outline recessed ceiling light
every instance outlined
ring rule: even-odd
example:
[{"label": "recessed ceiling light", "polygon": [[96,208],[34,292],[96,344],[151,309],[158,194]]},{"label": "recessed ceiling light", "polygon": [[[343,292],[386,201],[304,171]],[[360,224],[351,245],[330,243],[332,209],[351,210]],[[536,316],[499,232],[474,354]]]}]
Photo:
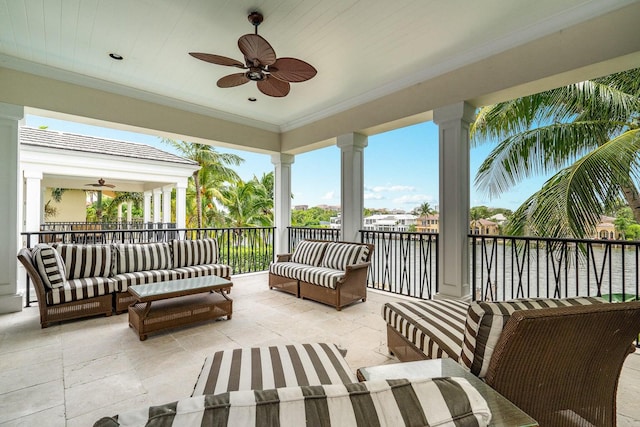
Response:
[{"label": "recessed ceiling light", "polygon": [[117,61],[123,60],[123,56],[120,55],[116,53],[109,53],[109,57],[115,60],[119,60]]},{"label": "recessed ceiling light", "polygon": [[251,102],[255,102],[258,100],[254,97],[250,97],[247,99]]}]

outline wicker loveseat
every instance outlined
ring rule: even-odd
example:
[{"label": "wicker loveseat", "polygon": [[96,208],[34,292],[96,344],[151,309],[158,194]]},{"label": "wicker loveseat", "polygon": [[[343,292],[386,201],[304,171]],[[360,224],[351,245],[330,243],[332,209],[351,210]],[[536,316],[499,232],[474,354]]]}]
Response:
[{"label": "wicker loveseat", "polygon": [[538,421],[541,426],[574,426],[583,425],[616,426],[616,391],[622,365],[627,355],[635,350],[632,343],[640,331],[640,302],[608,303],[598,298],[578,297],[562,299],[528,299],[503,302],[478,302],[468,303],[448,300],[387,303],[383,308],[383,316],[387,322],[387,336],[389,351],[403,361],[448,357],[453,358]]},{"label": "wicker loveseat", "polygon": [[218,263],[218,245],[215,239],[194,240],[173,240],[169,242],[129,244],[39,244],[30,249],[24,248],[19,251],[18,258],[25,268],[34,287],[39,305],[41,326],[45,328],[52,322],[103,314],[109,316],[112,312],[123,313],[134,300],[128,291],[129,286],[184,278],[213,275],[229,279],[232,273],[228,265]]},{"label": "wicker loveseat", "polygon": [[373,245],[361,243],[321,241],[317,240],[303,240],[298,243],[293,253],[282,254],[278,255],[276,261],[269,266],[269,287],[291,293],[301,298],[305,298],[331,305],[338,310],[345,306],[357,301],[366,301],[367,292],[366,281],[371,257],[374,249]]}]

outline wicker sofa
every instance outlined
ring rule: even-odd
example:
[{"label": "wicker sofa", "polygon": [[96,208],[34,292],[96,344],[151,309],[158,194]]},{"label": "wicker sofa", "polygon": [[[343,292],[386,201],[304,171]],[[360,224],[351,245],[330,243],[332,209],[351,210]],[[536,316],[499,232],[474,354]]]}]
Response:
[{"label": "wicker sofa", "polygon": [[295,295],[334,306],[337,310],[356,301],[366,301],[367,291],[366,283],[368,270],[374,247],[370,244],[345,242],[335,242],[315,240],[303,240],[298,243],[293,253],[282,254],[278,255],[276,261],[269,266],[269,289],[278,289]]},{"label": "wicker sofa", "polygon": [[502,302],[478,302],[468,303],[450,300],[387,303],[383,308],[383,316],[387,323],[387,342],[389,350],[402,361],[448,357],[453,358],[543,425],[566,426],[585,425],[616,426],[616,391],[622,365],[627,355],[636,350],[632,344],[640,331],[640,302],[608,303],[600,298],[577,297],[562,299],[525,299]]},{"label": "wicker sofa", "polygon": [[213,275],[229,279],[232,273],[230,266],[218,262],[218,245],[215,239],[173,240],[169,242],[129,244],[39,244],[32,248],[24,248],[19,251],[18,258],[26,270],[35,290],[39,306],[41,326],[45,328],[52,322],[103,314],[109,316],[114,311],[118,313],[125,312],[134,299],[127,290],[129,286],[184,278]]},{"label": "wicker sofa", "polygon": [[100,419],[94,425],[98,427],[133,426],[143,425],[152,426],[302,426],[409,426],[483,426],[488,424],[491,416],[488,404],[476,389],[464,378],[417,379],[412,381],[400,379],[359,382],[344,359],[344,351],[331,344],[313,343],[221,350],[206,359],[191,397],[167,404],[136,409]]}]

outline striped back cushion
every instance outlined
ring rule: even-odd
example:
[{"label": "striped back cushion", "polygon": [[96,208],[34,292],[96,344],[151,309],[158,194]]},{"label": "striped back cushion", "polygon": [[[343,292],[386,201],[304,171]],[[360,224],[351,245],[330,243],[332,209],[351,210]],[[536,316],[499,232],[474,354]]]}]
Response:
[{"label": "striped back cushion", "polygon": [[291,258],[291,262],[310,265],[313,266],[319,266],[328,243],[329,242],[311,241],[302,240],[298,243]]},{"label": "striped back cushion", "polygon": [[369,249],[366,245],[343,243],[338,243],[332,242],[327,245],[321,264],[321,266],[340,270],[345,270],[347,266],[366,262],[369,257]]},{"label": "striped back cushion", "polygon": [[374,380],[360,383],[291,387],[259,391],[255,390],[237,391],[214,395],[197,396],[164,405],[144,408],[100,420],[95,424],[102,427],[117,426],[123,427],[144,425],[171,426],[254,426],[258,427],[301,426],[349,427],[370,426],[392,427],[403,426],[448,426],[452,427],[487,426],[492,416],[487,403],[480,393],[463,378],[446,378],[418,379],[411,381],[404,379]]},{"label": "striped back cushion", "polygon": [[60,244],[55,247],[63,259],[66,269],[67,279],[76,279],[92,277],[109,277],[111,270],[112,257],[110,245],[92,245]]},{"label": "striped back cushion", "polygon": [[113,245],[114,256],[115,256],[113,272],[114,275],[125,273],[153,270],[171,269],[171,255],[170,248],[168,243],[160,243],[122,244],[117,244]]},{"label": "striped back cushion", "polygon": [[295,386],[358,382],[343,356],[342,350],[333,344],[319,343],[284,345],[264,347],[246,348],[219,351],[206,359],[192,395],[217,394],[229,391],[244,390],[259,390]]},{"label": "striped back cushion", "polygon": [[480,378],[484,378],[487,372],[490,360],[501,333],[512,313],[517,310],[522,310],[603,303],[603,299],[592,297],[573,297],[575,298],[555,299],[546,298],[532,299],[522,299],[503,302],[473,302],[468,308],[465,324],[463,344],[459,362]]},{"label": "striped back cushion", "polygon": [[32,255],[33,261],[45,285],[51,288],[56,288],[64,286],[66,279],[66,271],[64,263],[59,253],[53,248],[46,244],[37,244],[32,251]]},{"label": "striped back cushion", "polygon": [[219,254],[218,251],[218,244],[216,239],[199,239],[197,240],[172,240],[171,244],[172,246],[173,268],[187,267],[197,265],[214,264],[218,263]]}]

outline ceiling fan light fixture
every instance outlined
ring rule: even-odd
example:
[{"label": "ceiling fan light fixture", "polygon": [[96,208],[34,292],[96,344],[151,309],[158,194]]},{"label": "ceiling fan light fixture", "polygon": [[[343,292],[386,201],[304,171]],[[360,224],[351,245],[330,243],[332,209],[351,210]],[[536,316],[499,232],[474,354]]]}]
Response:
[{"label": "ceiling fan light fixture", "polygon": [[259,69],[254,69],[252,68],[245,74],[247,78],[253,81],[260,81],[264,80],[265,76],[265,74]]}]

